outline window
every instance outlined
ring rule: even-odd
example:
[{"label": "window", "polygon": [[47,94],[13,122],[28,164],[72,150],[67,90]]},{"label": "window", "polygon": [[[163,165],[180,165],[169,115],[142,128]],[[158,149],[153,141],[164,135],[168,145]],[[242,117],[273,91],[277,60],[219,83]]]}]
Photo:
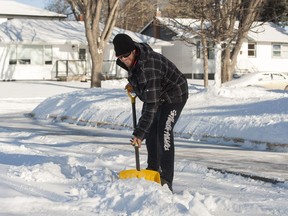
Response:
[{"label": "window", "polygon": [[281,57],[281,45],[273,45],[272,48],[273,49],[272,54],[273,57]]},{"label": "window", "polygon": [[41,47],[43,46],[25,45],[18,45],[17,50],[17,55],[18,63],[21,64],[41,64],[42,62],[42,58]]},{"label": "window", "polygon": [[[215,57],[214,47],[214,43],[210,42],[208,42],[207,45],[207,49],[208,59],[214,59]],[[197,41],[196,46],[196,56],[197,58],[201,58],[202,54],[201,53],[201,42],[199,41]]]},{"label": "window", "polygon": [[275,58],[288,58],[288,44],[272,44],[272,57]]},{"label": "window", "polygon": [[201,58],[201,42],[199,41],[197,41],[196,48],[196,54],[197,58]]},{"label": "window", "polygon": [[281,47],[281,53],[283,58],[288,58],[288,44],[283,44]]},{"label": "window", "polygon": [[215,46],[213,42],[208,42],[207,46],[208,45],[207,51],[208,53],[208,59],[214,59],[215,57],[214,46]]},{"label": "window", "polygon": [[16,45],[10,45],[9,52],[10,52],[10,56],[9,63],[10,65],[15,64],[17,64],[17,56],[16,47],[17,49]]},{"label": "window", "polygon": [[258,81],[268,81],[272,80],[272,75],[268,73],[264,73],[266,74],[262,74]]},{"label": "window", "polygon": [[248,57],[256,57],[256,43],[248,43]]},{"label": "window", "polygon": [[52,65],[52,46],[50,45],[45,45],[44,48],[44,64],[50,65],[51,63]]},{"label": "window", "polygon": [[273,78],[273,80],[285,80],[286,78],[281,74],[272,74]]},{"label": "window", "polygon": [[79,51],[79,60],[86,60],[86,49],[80,48]]},{"label": "window", "polygon": [[9,64],[28,64],[37,65],[48,64],[52,64],[52,46],[50,45],[44,45],[46,46],[40,45],[11,45],[10,48],[10,55]]}]

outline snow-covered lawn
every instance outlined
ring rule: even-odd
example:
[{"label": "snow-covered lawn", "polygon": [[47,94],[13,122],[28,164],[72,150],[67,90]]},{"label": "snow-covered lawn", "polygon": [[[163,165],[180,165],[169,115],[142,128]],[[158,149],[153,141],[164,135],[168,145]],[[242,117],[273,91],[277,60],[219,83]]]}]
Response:
[{"label": "snow-covered lawn", "polygon": [[[283,91],[267,91],[257,88],[236,89],[230,88],[216,89],[211,86],[206,91],[200,84],[190,83],[190,98],[175,129],[176,135],[176,150],[174,194],[165,186],[139,179],[118,180],[118,172],[125,169],[133,169],[135,163],[133,148],[128,144],[132,129],[131,104],[123,89],[125,81],[105,81],[101,89],[89,89],[89,83],[67,82],[1,82],[0,87],[0,192],[0,215],[10,216],[19,215],[55,215],[59,216],[70,215],[82,216],[97,215],[204,215],[230,215],[234,216],[243,215],[287,215],[288,186],[287,182],[288,144],[288,93]],[[281,183],[274,184],[240,176],[216,171],[207,167],[223,169],[230,163],[237,173],[253,172],[255,176],[260,176],[274,179]],[[140,152],[142,169],[146,167],[146,150],[144,145]],[[139,118],[142,103],[137,99],[137,113]],[[34,119],[23,114],[31,113]]]}]

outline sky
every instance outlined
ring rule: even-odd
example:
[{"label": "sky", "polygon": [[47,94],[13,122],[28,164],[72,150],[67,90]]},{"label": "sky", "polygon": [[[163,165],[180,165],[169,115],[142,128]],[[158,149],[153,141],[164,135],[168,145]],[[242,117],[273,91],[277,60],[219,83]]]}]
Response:
[{"label": "sky", "polygon": [[[89,88],[90,82],[19,81],[15,82],[1,82],[0,89],[0,215],[11,216],[25,215],[36,216],[43,215],[74,216],[165,215],[186,215],[209,216],[213,215],[234,216],[285,216],[288,211],[287,202],[288,198],[287,167],[288,93],[284,91],[267,91],[261,88],[226,88],[216,89],[213,85],[206,89],[198,82],[189,82],[189,99],[175,128],[175,139],[176,147],[174,188],[174,194],[165,186],[142,179],[119,179],[119,171],[136,168],[133,148],[129,144],[132,130],[131,104],[123,88],[128,80],[124,80],[106,81],[102,83],[102,88]],[[143,170],[146,166],[147,154],[144,143],[140,151],[140,163]],[[137,117],[140,116],[142,103],[136,98]],[[263,177],[258,180],[252,177]]]},{"label": "sky", "polygon": [[17,2],[29,5],[40,8],[44,9],[44,8],[46,5],[48,1],[49,0],[14,0]]}]

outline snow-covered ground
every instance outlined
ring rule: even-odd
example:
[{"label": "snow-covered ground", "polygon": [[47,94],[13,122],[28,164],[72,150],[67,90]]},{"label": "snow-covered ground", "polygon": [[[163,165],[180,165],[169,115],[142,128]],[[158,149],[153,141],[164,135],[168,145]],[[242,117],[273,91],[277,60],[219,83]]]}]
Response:
[{"label": "snow-covered ground", "polygon": [[[288,122],[288,93],[283,91],[267,91],[257,88],[228,88],[216,89],[212,86],[205,90],[201,84],[190,83],[190,97],[175,129],[176,135],[176,150],[174,194],[165,186],[139,179],[118,180],[118,171],[134,168],[135,164],[133,149],[129,144],[132,127],[131,104],[124,90],[125,80],[104,82],[101,89],[89,89],[89,83],[67,82],[1,82],[0,87],[0,199],[0,216],[23,215],[80,215],[114,215],[221,215],[244,216],[287,215],[288,186],[287,182]],[[275,179],[274,184],[227,173],[222,173],[215,170],[229,167],[229,163],[239,173],[251,172],[255,175]],[[146,150],[144,145],[140,150],[141,166],[145,168],[146,162]],[[142,103],[137,99],[137,113],[139,118]],[[33,118],[23,114],[32,114]]]}]

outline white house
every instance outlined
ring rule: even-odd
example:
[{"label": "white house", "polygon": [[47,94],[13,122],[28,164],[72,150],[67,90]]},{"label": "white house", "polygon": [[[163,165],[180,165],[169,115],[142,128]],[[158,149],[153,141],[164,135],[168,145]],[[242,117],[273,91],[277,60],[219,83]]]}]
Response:
[{"label": "white house", "polygon": [[1,64],[0,77],[1,80],[14,80],[33,79],[42,80],[62,77],[75,75],[85,75],[89,69],[87,54],[87,45],[85,36],[83,23],[75,22],[52,20],[15,19],[12,19],[0,24],[0,66]]},{"label": "white house", "polygon": [[[5,20],[2,10],[2,23],[0,23],[0,80],[40,80],[63,79],[78,79],[89,78],[91,74],[91,60],[85,34],[84,22],[70,21],[66,21],[62,20],[63,16],[44,10],[40,9],[42,16],[39,15],[39,11],[32,7],[20,4],[17,4],[13,1],[1,1],[1,8],[3,2],[13,3],[5,8],[11,11],[8,19]],[[111,43],[114,36],[118,33],[125,33],[131,36],[134,41],[141,42],[146,42],[152,46],[156,51],[161,52],[163,46],[168,46],[172,43],[167,42],[148,36],[114,27],[111,38],[104,51],[103,76],[113,76],[124,77],[127,75],[125,71],[116,66],[115,62],[116,60],[113,47]],[[15,11],[16,6],[23,8],[23,14],[21,15],[22,10],[19,8]],[[27,20],[23,18],[27,16]]]},{"label": "white house", "polygon": [[10,19],[14,19],[14,18],[19,19],[23,18],[26,19],[36,19],[55,20],[62,20],[66,18],[68,16],[61,14],[60,14],[46,10],[39,8],[20,3],[12,0],[0,0],[0,23],[6,21]]},{"label": "white house", "polygon": [[[79,79],[86,77],[90,77],[91,67],[91,62],[85,34],[84,22],[70,21],[46,20],[20,19],[12,19],[0,24],[0,80],[22,80],[26,79],[35,80],[47,80],[71,77]],[[126,73],[115,65],[116,60],[113,45],[111,45],[111,41],[117,33],[125,33],[131,36],[134,41],[141,42],[146,42],[152,46],[156,51],[161,52],[162,46],[167,46],[171,43],[140,34],[118,28],[114,28],[110,42],[106,47],[104,51],[104,58],[103,71],[104,75],[111,76],[125,77]]]},{"label": "white house", "polygon": [[[250,31],[242,46],[241,50],[238,56],[238,62],[234,72],[240,74],[259,71],[267,71],[288,72],[288,33],[283,29],[271,23],[264,23],[264,24],[254,28]],[[203,78],[203,62],[201,56],[201,43],[199,38],[195,35],[189,35],[189,38],[197,45],[190,45],[176,39],[183,35],[182,29],[177,27],[172,19],[157,16],[139,32],[143,34],[153,36],[160,39],[173,42],[174,46],[167,47],[163,47],[162,53],[175,63],[188,78]],[[208,49],[209,61],[209,78],[214,78],[214,53],[213,49]],[[193,24],[195,20],[189,19],[178,19],[176,20],[184,25],[189,25]]]}]

